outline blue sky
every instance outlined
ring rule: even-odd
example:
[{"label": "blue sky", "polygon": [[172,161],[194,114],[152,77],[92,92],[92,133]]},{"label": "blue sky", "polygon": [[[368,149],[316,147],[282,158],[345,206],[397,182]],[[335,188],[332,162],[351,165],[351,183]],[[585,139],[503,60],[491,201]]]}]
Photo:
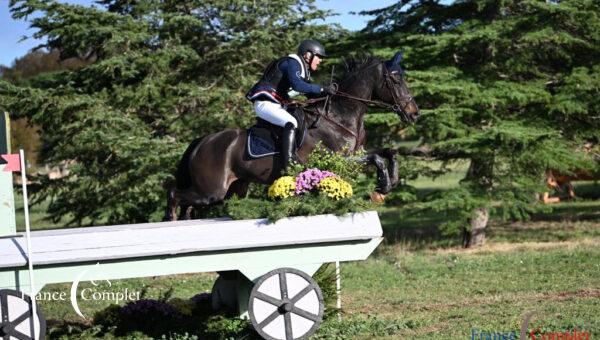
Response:
[{"label": "blue sky", "polygon": [[[0,0],[0,64],[10,66],[13,60],[24,55],[32,48],[38,45],[41,42],[30,38],[23,41],[18,41],[24,36],[30,36],[36,31],[29,28],[29,24],[24,21],[16,21],[11,18],[8,7],[9,0]],[[343,27],[350,30],[358,30],[364,28],[367,21],[371,18],[364,16],[352,15],[348,13],[386,7],[398,1],[396,0],[316,0],[317,7],[324,9],[330,9],[340,14],[329,18],[326,22],[331,23],[339,23]],[[59,2],[66,2],[87,5],[94,4],[93,0],[62,0]]]}]

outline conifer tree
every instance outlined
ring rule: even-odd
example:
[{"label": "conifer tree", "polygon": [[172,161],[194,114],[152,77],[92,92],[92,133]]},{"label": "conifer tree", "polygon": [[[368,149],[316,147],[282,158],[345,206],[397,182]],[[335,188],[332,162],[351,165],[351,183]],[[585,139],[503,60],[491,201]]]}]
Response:
[{"label": "conifer tree", "polygon": [[37,38],[47,38],[46,48],[60,51],[62,59],[78,57],[91,63],[86,67],[43,74],[16,86],[0,79],[0,109],[9,111],[16,117],[26,117],[43,128],[41,162],[52,165],[69,162],[71,175],[63,179],[43,182],[37,197],[53,199],[48,210],[53,218],[70,215],[79,224],[105,219],[110,223],[125,222],[141,222],[160,219],[165,202],[163,185],[170,177],[184,149],[193,139],[226,127],[248,126],[253,117],[251,105],[244,98],[245,92],[257,78],[267,61],[294,51],[299,41],[305,38],[335,38],[336,32],[327,27],[310,23],[328,14],[314,7],[314,0],[282,0],[266,1],[244,0],[99,0],[95,6],[88,7],[47,0],[10,0],[13,18],[26,20],[34,11],[43,15],[29,20]]},{"label": "conifer tree", "polygon": [[548,167],[566,172],[577,167],[592,166],[581,149],[585,142],[599,143],[600,43],[600,3],[592,0],[568,0],[550,1],[524,0],[462,0],[448,4],[435,0],[415,1],[401,1],[389,7],[364,13],[377,16],[353,43],[366,45],[383,53],[400,48],[404,49],[410,87],[424,113],[416,128],[415,135],[419,136],[431,156],[447,165],[466,160],[470,165],[466,176],[458,188],[438,193],[411,207],[431,210],[449,217],[442,227],[449,233],[465,231],[465,246],[483,243],[490,208],[506,218],[526,218],[535,207],[535,193],[544,190],[543,174]]}]

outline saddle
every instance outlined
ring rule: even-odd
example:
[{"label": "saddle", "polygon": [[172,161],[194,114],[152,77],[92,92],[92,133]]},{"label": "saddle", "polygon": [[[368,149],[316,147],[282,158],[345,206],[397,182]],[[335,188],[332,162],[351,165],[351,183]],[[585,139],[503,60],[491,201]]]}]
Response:
[{"label": "saddle", "polygon": [[[250,159],[256,159],[274,155],[280,153],[283,133],[283,128],[257,117],[257,123],[247,130],[246,153]],[[302,146],[306,134],[307,128],[305,121],[305,116],[301,108],[298,107],[288,108],[288,112],[295,118],[298,123],[298,128],[296,129],[295,146],[294,152]]]}]

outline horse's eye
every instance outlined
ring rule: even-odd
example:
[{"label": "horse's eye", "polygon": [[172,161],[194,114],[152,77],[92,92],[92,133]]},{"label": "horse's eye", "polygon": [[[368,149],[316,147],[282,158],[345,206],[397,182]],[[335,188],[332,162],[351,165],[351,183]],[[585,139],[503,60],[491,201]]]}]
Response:
[{"label": "horse's eye", "polygon": [[402,76],[398,71],[391,73],[391,78],[392,78],[394,82],[399,83],[402,81]]}]

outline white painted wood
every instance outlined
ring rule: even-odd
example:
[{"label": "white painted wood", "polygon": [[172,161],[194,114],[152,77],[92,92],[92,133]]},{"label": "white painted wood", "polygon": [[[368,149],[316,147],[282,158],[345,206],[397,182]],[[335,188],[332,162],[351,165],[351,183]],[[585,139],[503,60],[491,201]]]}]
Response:
[{"label": "white painted wood", "polygon": [[[33,264],[34,257],[32,252],[31,237],[29,216],[28,203],[27,180],[26,171],[24,150],[21,148],[19,152],[20,156],[20,165],[24,205],[24,211],[26,230],[26,241],[27,249],[28,269],[30,282],[30,296],[35,298],[35,291],[36,293],[34,277]],[[37,315],[37,307],[35,301],[32,304],[33,315]]]},{"label": "white painted wood", "polygon": [[[378,237],[365,242],[359,241],[328,243],[316,243],[299,247],[281,247],[253,248],[231,251],[183,254],[175,256],[146,257],[123,259],[116,261],[103,261],[44,266],[36,264],[36,289],[40,289],[45,285],[55,283],[97,280],[114,280],[141,277],[171,275],[189,273],[210,272],[238,270],[250,281],[255,281],[266,273],[278,268],[291,267],[311,275],[324,263],[339,261],[354,261],[365,260],[384,238]],[[26,265],[18,268],[0,268],[0,289],[12,289],[23,290],[29,287],[29,279]],[[237,301],[248,300],[249,295]],[[84,276],[80,276],[82,272],[86,272]]]},{"label": "white painted wood", "polygon": [[[168,222],[61,230],[32,232],[31,237],[34,265],[43,265],[144,257],[202,252],[209,252],[258,248],[287,246],[291,247],[319,243],[330,243],[378,238],[383,234],[377,212],[366,212],[343,216],[325,215],[287,218],[268,225],[265,219],[236,221],[218,220],[203,220]],[[10,268],[24,266],[27,259],[23,237],[0,239],[0,268]]]}]

